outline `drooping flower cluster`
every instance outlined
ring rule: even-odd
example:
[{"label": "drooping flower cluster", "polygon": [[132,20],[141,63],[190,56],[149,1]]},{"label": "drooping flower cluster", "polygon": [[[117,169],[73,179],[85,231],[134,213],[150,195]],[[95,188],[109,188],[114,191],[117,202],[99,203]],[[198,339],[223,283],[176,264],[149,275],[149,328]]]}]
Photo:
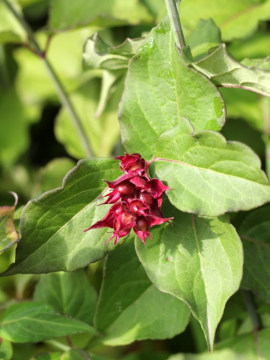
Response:
[{"label": "drooping flower cluster", "polygon": [[118,242],[120,238],[126,236],[133,229],[137,236],[145,243],[146,237],[151,238],[148,229],[155,225],[159,225],[172,219],[164,217],[161,211],[162,199],[162,194],[169,188],[162,183],[159,179],[150,179],[147,174],[149,164],[142,158],[140,154],[134,153],[114,158],[120,160],[120,167],[124,173],[119,178],[112,182],[106,181],[107,185],[112,191],[103,197],[107,197],[106,201],[100,205],[113,204],[109,211],[103,219],[97,222],[84,231],[105,227],[109,227],[115,229],[107,242],[115,238],[114,245]]}]

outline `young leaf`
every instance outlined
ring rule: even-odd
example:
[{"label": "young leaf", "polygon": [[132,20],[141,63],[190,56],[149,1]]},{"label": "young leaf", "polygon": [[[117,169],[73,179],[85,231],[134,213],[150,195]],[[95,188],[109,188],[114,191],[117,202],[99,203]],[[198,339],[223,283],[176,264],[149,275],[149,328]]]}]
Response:
[{"label": "young leaf", "polygon": [[10,306],[3,316],[1,321],[0,336],[11,341],[16,343],[33,342],[37,342],[49,339],[55,337],[63,336],[73,334],[86,332],[92,335],[96,333],[95,329],[88,325],[80,321],[60,315],[53,310],[50,306],[36,303],[30,303],[26,302]]},{"label": "young leaf", "polygon": [[63,187],[47,192],[39,198],[28,203],[23,212],[21,220],[21,230],[22,238],[18,245],[16,252],[16,260],[5,274],[26,273],[43,273],[59,271],[72,271],[85,266],[90,263],[98,260],[115,247],[112,243],[105,244],[109,237],[107,228],[84,232],[89,226],[104,216],[109,207],[105,206],[97,206],[97,198],[105,188],[105,184],[101,179],[114,180],[120,173],[117,162],[109,159],[81,160],[74,169],[70,171],[64,180]]},{"label": "young leaf", "polygon": [[135,151],[139,149],[143,156],[150,157],[155,153],[157,138],[165,131],[175,126],[181,121],[181,117],[185,116],[190,119],[196,131],[207,129],[218,130],[222,127],[225,119],[224,103],[219,92],[209,80],[183,63],[178,52],[175,47],[174,38],[167,19],[151,31],[141,49],[130,62],[125,88],[120,107],[120,124],[122,137],[125,147],[130,151]]},{"label": "young leaf", "polygon": [[157,159],[153,162],[152,167],[159,178],[172,188],[168,193],[168,197],[174,206],[183,211],[209,216],[217,216],[230,211],[247,210],[261,205],[270,200],[270,185],[265,175],[260,169],[260,160],[252,150],[245,145],[237,142],[226,142],[223,136],[218,133],[208,131],[204,131],[191,136],[192,128],[187,119],[182,119],[182,124],[164,133],[160,138],[158,145]]},{"label": "young leaf", "polygon": [[180,8],[180,15],[184,29],[188,32],[194,29],[200,19],[207,19],[212,18],[221,30],[222,34],[222,38],[225,42],[233,39],[246,37],[254,32],[258,25],[259,21],[264,20],[268,20],[270,17],[270,1],[239,0],[235,1],[236,0],[190,0],[188,1],[182,1]]},{"label": "young leaf", "polygon": [[144,270],[139,261],[134,250],[134,243],[129,239],[116,249],[106,260],[104,267],[104,276],[95,321],[98,330],[104,334],[103,343],[110,345],[122,345],[130,343],[136,340],[150,339],[161,339],[170,338],[181,332],[186,328],[189,318],[189,312],[187,306],[182,302],[170,295],[163,293],[156,289],[147,277]]},{"label": "young leaf", "polygon": [[136,240],[136,251],[150,279],[158,289],[174,296],[186,302],[195,318],[199,321],[204,332],[209,348],[213,348],[214,339],[216,328],[222,316],[226,302],[239,287],[242,275],[243,256],[241,242],[235,230],[229,223],[227,217],[215,218],[200,218],[190,214],[182,213],[169,206],[168,212],[174,219],[171,226],[168,224],[163,227],[163,231],[156,229],[151,232],[152,241],[143,246]]},{"label": "young leaf", "polygon": [[270,97],[270,58],[251,60],[246,59],[239,63],[228,54],[225,44],[222,44],[210,54],[201,60],[194,64],[193,63],[194,68],[200,71],[208,77],[214,84],[225,87],[233,87],[240,88],[256,92],[262,95]]},{"label": "young leaf", "polygon": [[239,227],[239,234],[243,242],[245,262],[244,265],[244,274],[242,282],[242,287],[251,290],[264,301],[270,304],[270,291],[269,284],[270,270],[269,266],[270,258],[270,212],[270,205],[267,205],[259,209],[256,209],[246,215]]},{"label": "young leaf", "polygon": [[14,244],[19,240],[18,236],[14,222],[14,214],[18,199],[17,194],[12,192],[11,194],[15,197],[15,204],[12,206],[1,206],[0,209],[0,253],[4,251]]},{"label": "young leaf", "polygon": [[54,0],[51,4],[49,23],[49,28],[54,31],[69,29],[77,26],[96,25],[102,25],[102,23],[108,26],[109,25],[136,24],[142,21],[150,22],[152,18],[146,7],[141,4],[139,0],[117,0],[104,1],[96,0],[89,1],[87,0]]},{"label": "young leaf", "polygon": [[200,19],[199,23],[195,29],[187,38],[187,42],[190,47],[193,57],[200,58],[207,54],[210,49],[215,47],[219,45],[221,41],[221,35],[220,30],[212,19],[204,20]]},{"label": "young leaf", "polygon": [[95,69],[99,68],[112,71],[115,70],[120,70],[125,71],[128,67],[128,62],[131,57],[138,51],[144,40],[143,38],[133,39],[127,38],[123,43],[118,46],[110,46],[100,37],[98,33],[96,33],[86,40],[83,55],[84,64],[87,69]]},{"label": "young leaf", "polygon": [[90,283],[88,278],[86,272],[82,270],[67,273],[63,272],[42,275],[35,289],[34,297],[34,301],[52,306],[58,313],[69,315],[88,324],[92,324],[93,317],[96,303],[96,291]]}]

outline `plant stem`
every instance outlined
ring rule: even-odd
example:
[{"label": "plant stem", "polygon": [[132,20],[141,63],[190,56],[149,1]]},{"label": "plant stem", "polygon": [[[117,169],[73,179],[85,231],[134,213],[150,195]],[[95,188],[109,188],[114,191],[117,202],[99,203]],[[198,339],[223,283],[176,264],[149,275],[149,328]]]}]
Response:
[{"label": "plant stem", "polygon": [[186,45],[181,25],[178,10],[176,5],[175,0],[165,0],[168,15],[174,32],[175,42],[180,51],[184,48],[186,47]]},{"label": "plant stem", "polygon": [[20,23],[25,30],[27,34],[28,40],[34,48],[35,54],[40,57],[54,85],[62,104],[66,109],[69,114],[72,121],[75,127],[79,137],[85,149],[87,156],[91,157],[91,148],[79,118],[72,103],[69,98],[67,93],[64,88],[59,78],[48,60],[44,51],[40,47],[32,30],[23,17],[16,11],[11,3],[7,0],[2,0],[10,11],[16,18]]},{"label": "plant stem", "polygon": [[256,306],[254,301],[253,296],[251,292],[246,290],[241,290],[244,301],[249,314],[253,325],[253,333],[256,334],[262,327],[262,323],[259,315],[257,312]]}]

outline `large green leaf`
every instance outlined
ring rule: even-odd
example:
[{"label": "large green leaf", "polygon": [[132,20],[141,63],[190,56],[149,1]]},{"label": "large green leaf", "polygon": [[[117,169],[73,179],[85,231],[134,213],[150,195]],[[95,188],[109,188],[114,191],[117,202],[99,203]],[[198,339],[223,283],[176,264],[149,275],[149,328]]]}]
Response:
[{"label": "large green leaf", "polygon": [[141,4],[139,0],[112,0],[108,1],[92,0],[93,1],[85,0],[53,0],[51,3],[49,22],[49,26],[51,30],[62,30],[71,28],[77,26],[84,26],[90,24],[114,25],[129,24],[136,24],[142,21],[145,22],[149,22],[153,19],[145,7]]},{"label": "large green leaf", "polygon": [[168,207],[166,216],[175,216],[171,227],[168,223],[162,230],[158,229],[151,230],[152,241],[147,242],[146,247],[137,240],[136,245],[137,253],[150,279],[159,290],[169,293],[186,302],[195,317],[200,323],[205,335],[209,348],[213,347],[215,331],[223,313],[225,304],[231,295],[238,289],[242,275],[243,256],[241,242],[235,230],[226,217],[214,218],[201,218],[185,213],[181,213],[172,207]]},{"label": "large green leaf", "polygon": [[269,285],[270,271],[269,265],[270,259],[270,205],[267,205],[259,209],[256,209],[245,216],[238,230],[239,234],[243,241],[245,259],[244,268],[244,274],[242,283],[242,287],[251,290],[263,300],[268,303],[270,303],[270,289]]},{"label": "large green leaf", "polygon": [[220,28],[222,33],[222,37],[225,42],[236,38],[242,38],[252,34],[257,27],[259,21],[270,19],[270,0],[261,1],[263,0],[203,0],[186,0],[181,3],[180,10],[180,16],[186,33],[188,33],[194,29],[200,19],[207,19],[212,18]]},{"label": "large green leaf", "polygon": [[200,132],[192,136],[192,128],[187,120],[183,119],[180,125],[164,133],[160,138],[158,145],[157,159],[152,163],[152,168],[159,178],[167,183],[171,190],[168,191],[168,196],[173,205],[183,211],[209,216],[217,216],[229,211],[247,210],[263,204],[270,200],[270,185],[265,175],[260,168],[260,161],[256,154],[246,145],[236,142],[226,142],[223,136],[218,133],[207,131]]},{"label": "large green leaf", "polygon": [[[4,3],[2,0],[0,3],[0,43],[12,42],[15,43],[25,42],[26,40],[26,33],[23,27],[22,26],[10,11]],[[10,0],[10,1],[15,8],[20,14],[21,10],[16,0]]]},{"label": "large green leaf", "polygon": [[[189,318],[189,310],[185,304],[172,296],[161,292],[153,285],[147,277],[135,253],[133,241],[129,238],[126,242],[117,248],[113,253],[109,255],[106,261],[104,271],[104,276],[95,321],[97,329],[104,334],[102,342],[109,345],[122,345],[130,343],[136,340],[150,339],[161,339],[170,338],[183,331],[187,325]],[[164,309],[170,309],[168,312]]]},{"label": "large green leaf", "polygon": [[101,179],[114,180],[120,173],[117,162],[109,159],[81,160],[74,169],[67,174],[62,187],[48,192],[39,198],[28,203],[23,212],[21,219],[21,230],[22,238],[18,245],[16,252],[16,262],[7,270],[7,274],[22,273],[44,273],[64,270],[69,271],[84,267],[89,263],[97,261],[114,248],[112,243],[104,244],[109,237],[107,228],[84,232],[91,224],[103,217],[108,209],[108,206],[97,206],[97,198],[105,188],[105,184]]},{"label": "large green leaf", "polygon": [[22,303],[13,305],[6,311],[2,318],[1,323],[0,333],[2,337],[11,341],[20,343],[29,342],[37,342],[52,338],[66,335],[86,332],[93,335],[97,332],[90,326],[80,321],[57,314],[50,306],[36,303],[27,303]]},{"label": "large green leaf", "polygon": [[206,78],[183,63],[178,52],[175,47],[173,35],[167,20],[152,30],[141,49],[130,63],[120,109],[120,124],[122,137],[125,147],[130,151],[138,151],[146,157],[150,157],[154,155],[156,147],[156,142],[160,134],[181,122],[181,116],[186,116],[192,123],[196,131],[207,129],[219,130],[224,122],[224,104],[221,96],[217,89]]},{"label": "large green leaf", "polygon": [[57,312],[69,315],[91,325],[95,309],[96,301],[96,291],[90,283],[88,278],[86,272],[82,270],[67,273],[63,272],[42,275],[35,289],[34,298],[35,301],[40,303],[47,304],[53,307]]},{"label": "large green leaf", "polygon": [[[71,95],[71,99],[79,116],[86,135],[90,143],[93,153],[98,156],[109,156],[119,136],[119,126],[117,118],[117,108],[123,90],[122,80],[118,81],[116,90],[111,97],[102,115],[98,117],[95,116],[97,110],[100,88],[99,83],[97,79],[93,79],[86,83]],[[70,154],[78,159],[87,156],[81,140],[76,131],[74,124],[71,120],[69,115],[65,109],[62,109],[58,116],[55,130],[57,139],[62,143]]]},{"label": "large green leaf", "polygon": [[253,60],[246,59],[239,63],[232,58],[230,56],[227,52],[225,43],[221,45],[206,57],[194,64],[193,66],[207,76],[214,84],[225,87],[233,87],[240,88],[256,92],[262,95],[269,96],[270,98],[270,62],[269,58]]}]

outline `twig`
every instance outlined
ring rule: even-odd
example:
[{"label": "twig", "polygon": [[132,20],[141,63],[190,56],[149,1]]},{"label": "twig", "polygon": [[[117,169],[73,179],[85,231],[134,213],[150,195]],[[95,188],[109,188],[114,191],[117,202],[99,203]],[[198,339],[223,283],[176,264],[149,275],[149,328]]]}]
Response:
[{"label": "twig", "polygon": [[25,30],[29,41],[33,46],[33,50],[29,44],[29,46],[36,55],[40,57],[54,85],[60,99],[63,105],[66,109],[70,116],[71,120],[72,120],[77,132],[84,147],[87,155],[90,157],[92,153],[91,148],[83,128],[79,118],[72,103],[71,102],[59,78],[55,72],[52,66],[46,57],[47,47],[44,52],[40,47],[31,28],[25,20],[15,9],[11,3],[7,0],[2,0],[10,11],[20,23]]},{"label": "twig", "polygon": [[183,50],[182,49],[186,47],[186,45],[182,29],[178,11],[175,1],[176,0],[165,0],[167,11],[174,33],[175,41],[176,45],[181,52]]}]

